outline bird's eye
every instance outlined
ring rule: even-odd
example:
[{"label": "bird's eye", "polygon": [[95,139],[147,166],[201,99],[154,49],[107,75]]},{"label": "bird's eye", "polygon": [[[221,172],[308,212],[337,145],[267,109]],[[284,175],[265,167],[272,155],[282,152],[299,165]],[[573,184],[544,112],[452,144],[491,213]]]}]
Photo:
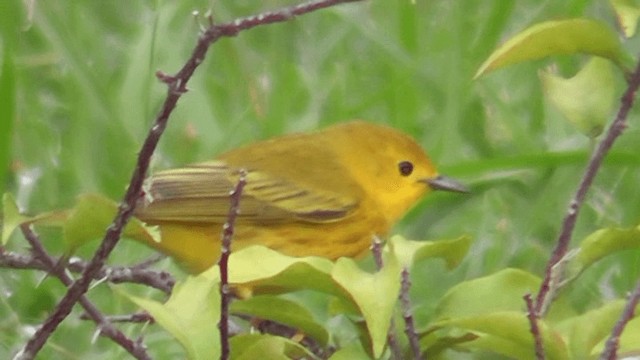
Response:
[{"label": "bird's eye", "polygon": [[414,167],[412,163],[409,161],[402,161],[398,163],[398,167],[399,171],[402,176],[409,176],[412,172]]}]

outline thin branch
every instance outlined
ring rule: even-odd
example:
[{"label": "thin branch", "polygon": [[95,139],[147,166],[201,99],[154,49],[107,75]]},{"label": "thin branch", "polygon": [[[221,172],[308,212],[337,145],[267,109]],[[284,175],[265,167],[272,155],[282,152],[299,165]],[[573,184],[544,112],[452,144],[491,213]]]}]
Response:
[{"label": "thin branch", "polygon": [[230,207],[227,219],[223,227],[223,231],[221,245],[221,255],[219,260],[220,282],[220,296],[221,294],[220,304],[221,308],[220,313],[220,318],[218,326],[220,331],[221,349],[220,360],[227,360],[230,354],[229,341],[229,306],[232,294],[228,282],[228,267],[229,257],[231,253],[231,244],[235,228],[235,223],[240,210],[240,204],[242,193],[247,181],[246,177],[247,173],[244,169],[240,169],[239,174],[239,178],[235,188],[231,193],[230,198]]},{"label": "thin branch", "polygon": [[542,337],[538,324],[538,320],[535,309],[532,297],[530,293],[527,294],[522,297],[525,301],[527,310],[527,317],[529,321],[530,325],[530,331],[534,339],[536,360],[544,360],[545,356]]},{"label": "thin branch", "polygon": [[399,297],[402,309],[403,317],[405,324],[405,333],[409,341],[410,347],[416,360],[422,360],[423,358],[420,348],[419,337],[416,331],[411,308],[412,307],[409,292],[411,287],[410,274],[406,267],[402,269],[401,278],[401,288]]},{"label": "thin branch", "polygon": [[371,249],[373,257],[375,261],[378,272],[379,271],[383,268],[383,260],[382,256],[383,242],[377,235],[374,235],[370,249]]},{"label": "thin branch", "polygon": [[640,280],[636,285],[634,291],[630,296],[620,317],[613,328],[610,336],[605,344],[605,349],[601,355],[599,360],[613,360],[618,359],[617,352],[619,345],[619,340],[622,333],[628,322],[633,319],[636,306],[637,306],[640,300]]},{"label": "thin branch", "polygon": [[359,0],[319,0],[275,11],[267,12],[254,16],[235,20],[229,23],[218,25],[211,25],[199,38],[196,46],[191,56],[175,76],[168,76],[158,72],[157,76],[168,85],[168,92],[162,107],[142,146],[127,190],[112,223],[108,228],[100,245],[93,257],[83,272],[81,277],[72,284],[65,295],[42,325],[27,342],[16,357],[18,359],[33,359],[59,325],[69,314],[73,307],[88,289],[91,282],[103,267],[107,258],[118,242],[124,227],[131,217],[142,190],[142,185],[150,163],[151,157],[154,152],[167,124],[170,115],[181,97],[187,90],[187,84],[196,69],[203,61],[210,46],[222,36],[235,36],[241,31],[261,25],[265,25],[289,20],[296,16],[342,3],[353,2]]},{"label": "thin branch", "polygon": [[[136,265],[131,267],[121,266],[104,266],[98,273],[94,280],[102,280],[113,283],[132,283],[144,285],[160,290],[169,295],[176,281],[169,272],[163,271],[148,269]],[[44,263],[33,255],[26,255],[8,251],[0,251],[0,268],[6,268],[28,270],[38,270],[48,272],[50,268]],[[87,265],[86,261],[76,258],[72,258],[67,263],[66,268],[75,273],[80,273],[84,271]],[[57,264],[59,259],[54,259]]]},{"label": "thin branch", "polygon": [[[147,312],[140,312],[124,315],[117,315],[105,316],[106,319],[112,323],[155,323],[155,319]],[[91,320],[91,316],[85,313],[80,316],[80,319],[85,320]]]},{"label": "thin branch", "polygon": [[555,290],[550,285],[552,278],[553,267],[566,255],[578,215],[584,201],[586,194],[592,183],[600,167],[605,156],[609,151],[615,141],[622,133],[627,126],[627,120],[628,114],[634,103],[635,99],[635,94],[640,84],[640,61],[630,78],[628,87],[621,99],[621,104],[615,119],[609,127],[605,136],[594,151],[580,183],[576,193],[571,201],[563,222],[562,229],[558,238],[556,246],[546,266],[545,277],[538,292],[536,300],[536,312],[537,316],[542,316],[551,300],[554,296]]},{"label": "thin branch", "polygon": [[321,359],[328,359],[336,350],[333,346],[325,347],[319,342],[313,338],[305,334],[301,333],[299,329],[271,320],[265,319],[258,319],[242,314],[237,314],[239,317],[250,321],[252,326],[261,333],[264,333],[278,336],[290,339],[293,339]]},{"label": "thin branch", "polygon": [[[82,295],[78,300],[90,318],[98,325],[100,335],[106,336],[118,344],[137,359],[151,359],[147,353],[145,347],[140,343],[130,339],[112,325],[109,321],[86,296]],[[20,226],[25,237],[30,244],[35,257],[48,268],[46,270],[56,277],[68,288],[74,281],[68,276],[63,267],[58,266],[57,260],[49,255],[42,245],[37,234],[27,224]]]}]

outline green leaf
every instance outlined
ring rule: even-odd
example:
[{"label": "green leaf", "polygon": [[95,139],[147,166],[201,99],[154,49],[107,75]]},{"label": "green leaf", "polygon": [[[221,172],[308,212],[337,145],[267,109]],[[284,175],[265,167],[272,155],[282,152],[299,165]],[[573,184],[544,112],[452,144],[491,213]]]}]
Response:
[{"label": "green leaf", "polygon": [[360,269],[352,259],[342,258],[338,259],[332,272],[332,277],[348,294],[352,302],[356,304],[366,323],[367,334],[370,342],[370,351],[374,358],[380,357],[385,347],[390,323],[400,288],[400,275],[401,269],[400,262],[396,256],[387,256],[383,268],[376,273],[370,274]]},{"label": "green leaf", "polygon": [[220,317],[220,306],[219,283],[214,280],[208,271],[197,276],[190,276],[183,282],[176,284],[170,298],[166,303],[162,303],[128,294],[118,287],[114,287],[121,294],[151,314],[157,323],[179,341],[186,351],[189,359],[194,360],[218,358],[220,353],[218,322]]},{"label": "green leaf", "polygon": [[570,19],[566,20],[550,21],[534,25],[514,36],[493,52],[485,62],[481,65],[474,78],[481,76],[491,71],[521,62],[539,59],[549,56],[582,53],[590,54],[610,59],[624,70],[627,66],[629,57],[624,51],[617,36],[607,24],[596,20],[584,19]]},{"label": "green leaf", "polygon": [[546,71],[540,73],[545,95],[570,122],[580,131],[589,137],[594,138],[601,134],[613,108],[615,91],[614,84],[614,76],[609,61],[598,57],[593,57],[573,78],[565,79]]},{"label": "green leaf", "polygon": [[[640,353],[640,339],[637,334],[640,334],[640,320],[637,316],[627,323],[622,334],[619,339],[619,345],[617,354],[619,359],[633,359],[634,355],[636,358],[638,353]],[[597,358],[597,356],[603,352],[608,338],[610,334],[607,334],[607,337],[603,338],[601,342],[596,346],[594,348],[592,352],[592,358]],[[638,308],[637,306],[634,314],[637,314]]]},{"label": "green leaf", "polygon": [[[63,226],[64,239],[68,252],[72,252],[79,247],[92,240],[103,237],[106,230],[113,220],[118,208],[117,203],[99,194],[83,194],[78,197],[76,205],[69,211],[67,219]],[[147,242],[159,241],[157,232],[136,218],[131,218],[122,235]]]},{"label": "green leaf", "polygon": [[2,238],[1,244],[6,245],[10,237],[17,227],[18,227],[23,223],[29,220],[29,218],[20,214],[18,207],[13,196],[9,193],[4,193],[2,199],[2,210],[3,220],[1,224],[2,226]]},{"label": "green leaf", "polygon": [[9,193],[4,193],[2,200],[2,213],[3,218],[1,223],[2,227],[2,245],[6,245],[6,244],[16,228],[26,223],[31,223],[36,225],[49,226],[54,226],[59,227],[63,225],[67,219],[67,211],[60,211],[44,213],[36,216],[27,216],[21,214],[13,196]]},{"label": "green leaf", "polygon": [[598,308],[566,320],[558,325],[558,330],[564,334],[567,340],[571,358],[576,359],[588,359],[600,352],[602,349],[596,352],[594,348],[611,334],[611,329],[618,319],[626,302],[622,300],[616,300],[605,304]]},{"label": "green leaf", "polygon": [[[230,341],[231,351],[231,360],[238,360],[271,359],[275,360],[304,359],[319,359],[298,343],[282,337],[269,335],[257,334],[247,334],[245,335],[239,335],[232,337]],[[210,359],[217,358],[212,355]]]},{"label": "green leaf", "polygon": [[334,265],[330,260],[318,257],[311,257],[299,258],[287,256],[265,247],[256,245],[247,247],[231,254],[229,281],[237,287],[242,287],[254,294],[275,294],[298,290],[302,288],[314,290],[330,294],[340,295],[341,291],[330,277],[331,270]]},{"label": "green leaf", "polygon": [[453,269],[460,263],[467,253],[471,244],[471,238],[468,236],[462,236],[456,239],[450,240],[426,241],[414,241],[408,240],[399,235],[394,235],[388,242],[389,249],[391,247],[403,266],[409,267],[418,261],[429,258],[437,257],[442,258],[446,262],[448,269]]},{"label": "green leaf", "polygon": [[311,289],[336,296],[347,313],[360,314],[365,319],[364,338],[368,341],[367,348],[377,358],[382,352],[386,344],[386,336],[400,286],[400,262],[392,251],[385,254],[385,265],[381,271],[371,274],[360,269],[354,260],[343,257],[334,263],[326,259],[317,257],[295,258],[286,256],[262,246],[250,246],[232,254],[230,261],[230,281],[242,298],[249,294],[273,294],[302,289]]},{"label": "green leaf", "polygon": [[293,301],[274,296],[266,295],[262,295],[239,301],[234,301],[231,305],[231,312],[235,314],[242,314],[272,320],[277,322],[297,329],[323,345],[327,344],[329,337],[328,332],[319,324],[315,320],[310,312],[305,308]]},{"label": "green leaf", "polygon": [[363,347],[359,346],[352,345],[347,347],[342,348],[332,354],[329,360],[371,360],[370,356],[364,352]]},{"label": "green leaf", "polygon": [[590,266],[604,257],[620,251],[634,249],[640,247],[640,227],[626,228],[608,228],[598,230],[586,237],[575,251],[570,253],[567,257],[568,264],[566,268],[565,283],[574,279]]},{"label": "green leaf", "polygon": [[[524,311],[501,311],[481,315],[459,318],[438,322],[436,326],[456,327],[458,331],[469,332],[478,337],[473,340],[461,343],[457,345],[468,349],[488,351],[515,359],[535,359],[534,340],[530,330],[530,324]],[[542,336],[546,358],[556,360],[569,359],[568,350],[560,334],[551,329],[544,320],[539,320],[538,323]]]},{"label": "green leaf", "polygon": [[497,311],[517,311],[523,309],[524,303],[522,297],[528,293],[536,293],[541,280],[536,276],[518,269],[505,269],[488,276],[460,283],[452,288],[446,293],[437,306],[436,313],[438,319],[457,318],[485,314]]},{"label": "green leaf", "polygon": [[635,35],[638,19],[640,16],[640,8],[630,0],[609,0],[616,14],[618,22],[626,37],[629,38]]},{"label": "green leaf", "polygon": [[[497,312],[510,311],[521,311],[525,305],[523,297],[526,293],[535,294],[541,282],[541,278],[522,270],[508,268],[487,276],[463,282],[451,288],[442,298],[436,308],[437,319],[461,318]],[[568,304],[561,298],[554,303],[553,312],[548,314],[548,318],[567,317],[573,314]]]}]

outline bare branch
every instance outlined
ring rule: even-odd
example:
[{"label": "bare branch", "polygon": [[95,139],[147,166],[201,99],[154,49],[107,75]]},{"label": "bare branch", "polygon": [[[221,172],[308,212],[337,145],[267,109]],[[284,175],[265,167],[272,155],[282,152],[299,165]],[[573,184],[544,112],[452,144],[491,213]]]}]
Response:
[{"label": "bare branch", "polygon": [[228,359],[230,354],[229,343],[229,306],[232,294],[228,282],[228,267],[229,257],[231,253],[231,244],[235,228],[235,222],[240,211],[239,207],[243,190],[246,184],[246,180],[247,172],[243,169],[239,170],[240,176],[235,188],[232,192],[230,198],[230,207],[226,223],[224,224],[221,245],[221,255],[219,260],[220,282],[220,293],[221,297],[220,302],[221,310],[218,326],[220,331],[221,347],[221,352],[220,359],[224,360]]},{"label": "bare branch", "polygon": [[[170,294],[175,283],[175,280],[171,274],[165,271],[147,269],[138,265],[129,267],[125,266],[104,266],[98,273],[94,279],[97,280],[102,280],[113,283],[132,283],[144,285],[155,288],[162,291],[167,294]],[[49,267],[35,256],[20,254],[8,251],[2,251],[0,254],[0,267],[13,269],[49,271]],[[80,273],[84,271],[87,265],[86,261],[75,258],[71,258],[66,265],[66,268],[75,273]],[[58,263],[59,259],[54,259],[55,263]]]},{"label": "bare branch", "polygon": [[545,277],[538,292],[536,300],[536,312],[538,316],[542,316],[547,306],[553,298],[555,294],[555,289],[550,286],[554,266],[566,255],[578,215],[584,201],[586,195],[599,169],[605,156],[609,151],[615,141],[622,133],[627,126],[627,119],[629,112],[633,105],[635,100],[635,94],[640,84],[640,61],[635,70],[629,79],[628,87],[621,99],[621,104],[616,117],[609,127],[604,138],[600,142],[592,154],[591,158],[579,185],[576,193],[571,201],[563,222],[563,226],[558,238],[556,246],[546,266]]},{"label": "bare branch", "polygon": [[112,223],[108,228],[100,245],[93,257],[84,270],[80,278],[71,285],[65,295],[42,325],[27,342],[15,358],[22,359],[33,359],[59,325],[69,314],[74,306],[88,289],[91,282],[97,275],[103,267],[107,258],[118,243],[124,227],[128,222],[132,215],[138,199],[141,194],[143,182],[150,164],[150,160],[167,125],[169,117],[181,97],[187,90],[187,84],[196,69],[203,61],[209,47],[220,38],[224,36],[235,36],[240,32],[257,26],[290,20],[295,16],[343,3],[356,1],[354,0],[318,0],[299,5],[236,20],[226,24],[212,25],[200,36],[191,56],[174,77],[159,72],[158,77],[168,85],[168,91],[164,103],[153,124],[142,146],[126,192]]},{"label": "bare branch", "polygon": [[605,343],[605,349],[599,358],[602,360],[614,360],[618,359],[617,352],[619,345],[619,340],[622,333],[628,322],[634,318],[634,311],[640,300],[640,280],[636,285],[634,292],[630,296],[620,317],[613,328],[610,336]]},{"label": "bare branch", "polygon": [[411,306],[412,308],[409,292],[411,287],[410,274],[406,267],[402,269],[401,278],[401,288],[399,297],[402,309],[403,317],[405,324],[405,333],[407,336],[415,360],[422,360],[423,358],[420,348],[419,337],[416,331]]},{"label": "bare branch", "polygon": [[545,356],[543,344],[542,337],[538,324],[538,320],[534,305],[531,294],[529,293],[523,296],[523,298],[525,301],[527,309],[527,317],[529,321],[530,325],[530,331],[534,339],[535,347],[535,354],[537,360],[544,360]]},{"label": "bare branch", "polygon": [[[147,312],[140,312],[138,313],[134,313],[126,315],[118,315],[104,316],[112,323],[154,323],[155,319]],[[92,318],[87,314],[83,314],[79,317],[84,320],[89,320]]]},{"label": "bare branch", "polygon": [[[137,359],[151,359],[147,353],[144,345],[139,342],[130,339],[112,325],[109,321],[86,296],[82,295],[78,300],[90,318],[98,325],[100,335],[106,336],[118,344]],[[21,229],[25,237],[31,246],[35,258],[47,268],[43,269],[56,277],[68,288],[74,281],[68,276],[63,267],[58,266],[58,261],[47,253],[41,243],[37,234],[31,229],[29,225],[22,225]]]}]

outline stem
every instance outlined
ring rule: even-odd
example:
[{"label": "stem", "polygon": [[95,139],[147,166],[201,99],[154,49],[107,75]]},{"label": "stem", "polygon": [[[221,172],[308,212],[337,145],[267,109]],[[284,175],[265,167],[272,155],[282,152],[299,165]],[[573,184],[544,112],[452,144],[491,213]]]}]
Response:
[{"label": "stem", "polygon": [[555,293],[556,289],[550,286],[552,279],[553,268],[566,255],[578,215],[584,201],[586,194],[590,187],[600,167],[605,156],[609,151],[615,141],[622,133],[627,126],[627,119],[629,112],[633,105],[635,100],[635,93],[640,85],[640,62],[638,62],[635,70],[629,79],[628,87],[621,99],[621,104],[615,119],[609,127],[605,136],[600,142],[594,151],[579,185],[576,193],[571,201],[564,219],[562,228],[558,238],[556,246],[546,266],[545,277],[540,287],[536,300],[536,312],[537,316],[543,316]]},{"label": "stem", "polygon": [[231,298],[231,290],[228,281],[228,264],[231,251],[231,244],[235,228],[235,223],[240,210],[239,206],[243,190],[246,184],[246,180],[247,172],[243,169],[239,170],[240,176],[235,188],[230,196],[230,208],[228,213],[227,220],[223,227],[221,256],[219,261],[220,281],[220,293],[221,297],[220,304],[221,308],[220,313],[220,318],[218,326],[220,331],[221,351],[220,360],[228,360],[230,355],[229,338],[229,306]]}]

